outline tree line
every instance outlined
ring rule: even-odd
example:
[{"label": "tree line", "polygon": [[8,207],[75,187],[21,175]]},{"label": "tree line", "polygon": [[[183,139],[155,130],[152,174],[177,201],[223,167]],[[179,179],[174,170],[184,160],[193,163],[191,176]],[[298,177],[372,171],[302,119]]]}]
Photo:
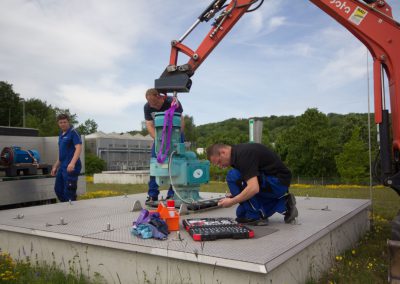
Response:
[{"label": "tree line", "polygon": [[[294,177],[298,176],[321,179],[326,179],[340,177],[342,182],[358,183],[368,181],[369,173],[368,122],[368,114],[362,113],[338,114],[333,113],[325,114],[314,108],[309,108],[302,115],[296,116],[291,115],[283,116],[267,116],[254,118],[263,122],[262,143],[274,150],[291,170]],[[80,124],[77,120],[77,115],[68,109],[62,109],[35,98],[23,101],[20,95],[14,92],[11,84],[0,81],[0,125],[23,127],[23,104],[25,104],[25,126],[38,129],[40,136],[58,136],[58,129],[56,117],[59,113],[68,113],[71,118],[71,122],[81,134],[86,135],[97,131],[98,125],[93,119],[89,119]],[[190,141],[193,149],[200,148],[205,148],[215,143],[223,143],[231,145],[249,142],[249,120],[232,118],[225,121],[196,126],[192,115],[184,115],[185,123],[185,135],[186,141]],[[373,157],[378,153],[377,132],[372,113],[370,118],[371,150]],[[146,135],[147,131],[143,122],[141,130],[131,130],[131,134],[139,133]],[[212,174],[220,175],[225,172],[212,168]]]},{"label": "tree line", "polygon": [[[327,180],[340,177],[341,182],[352,183],[363,183],[369,181],[369,151],[368,114],[363,113],[337,114],[333,113],[325,114],[314,108],[309,108],[301,116],[272,116],[255,118],[263,122],[262,143],[276,152],[291,170],[294,177],[299,176]],[[221,122],[207,124],[195,127],[196,135],[195,146],[205,148],[214,143],[223,143],[232,145],[249,141],[249,124],[248,119],[237,119],[233,118]],[[372,156],[375,157],[378,150],[378,145],[376,140],[377,132],[372,113],[370,119],[371,147]]]},{"label": "tree line", "polygon": [[71,113],[69,109],[62,109],[51,105],[46,102],[39,99],[33,98],[25,100],[18,93],[14,92],[12,85],[4,81],[0,81],[0,126],[23,127],[23,121],[25,115],[25,127],[38,129],[39,133],[39,136],[58,136],[59,130],[56,119],[57,115],[64,112],[70,116],[72,125],[76,126],[79,133],[86,135],[96,132],[98,127],[97,123],[92,119],[88,119],[79,125],[76,113]]}]

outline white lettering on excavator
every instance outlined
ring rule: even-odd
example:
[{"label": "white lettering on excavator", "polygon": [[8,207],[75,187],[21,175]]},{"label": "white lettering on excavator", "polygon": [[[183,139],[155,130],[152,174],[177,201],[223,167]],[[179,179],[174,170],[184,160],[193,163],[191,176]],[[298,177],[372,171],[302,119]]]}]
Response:
[{"label": "white lettering on excavator", "polygon": [[351,10],[351,7],[348,6],[346,1],[336,0],[330,0],[330,4],[334,5],[336,7],[341,10],[344,10],[345,13],[350,14]]}]

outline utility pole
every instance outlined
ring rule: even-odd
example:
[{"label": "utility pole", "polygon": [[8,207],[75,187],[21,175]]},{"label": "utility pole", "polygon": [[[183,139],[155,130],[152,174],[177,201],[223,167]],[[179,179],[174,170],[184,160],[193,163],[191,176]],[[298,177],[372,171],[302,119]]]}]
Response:
[{"label": "utility pole", "polygon": [[22,101],[23,111],[23,126],[25,129],[26,124],[25,126],[25,99],[24,98],[20,98],[21,103]]},{"label": "utility pole", "polygon": [[260,120],[254,119],[250,119],[249,122],[249,142],[262,143],[262,136],[263,122]]}]

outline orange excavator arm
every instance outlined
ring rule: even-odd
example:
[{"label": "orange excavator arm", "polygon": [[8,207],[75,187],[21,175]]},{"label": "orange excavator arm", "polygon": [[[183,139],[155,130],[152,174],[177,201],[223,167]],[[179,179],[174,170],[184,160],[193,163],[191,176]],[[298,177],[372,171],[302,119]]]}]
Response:
[{"label": "orange excavator arm", "polygon": [[[393,19],[390,5],[384,0],[308,0],[329,15],[347,29],[367,47],[371,54],[374,62],[373,66],[374,80],[374,99],[375,121],[379,126],[381,167],[381,173],[378,178],[382,183],[391,187],[400,195],[400,51],[400,24]],[[190,78],[207,57],[244,14],[255,10],[260,7],[264,0],[214,0],[199,17],[196,21],[180,39],[171,42],[171,51],[169,64],[159,78],[155,80],[155,88],[162,92],[189,92],[192,82]],[[183,44],[183,40],[187,37],[198,24],[214,19],[210,30],[196,50],[194,50]],[[383,70],[386,74],[389,84],[390,101],[392,120],[392,140],[390,137],[389,112],[384,103],[383,84]],[[186,64],[178,65],[178,57],[181,52],[189,58]]]}]

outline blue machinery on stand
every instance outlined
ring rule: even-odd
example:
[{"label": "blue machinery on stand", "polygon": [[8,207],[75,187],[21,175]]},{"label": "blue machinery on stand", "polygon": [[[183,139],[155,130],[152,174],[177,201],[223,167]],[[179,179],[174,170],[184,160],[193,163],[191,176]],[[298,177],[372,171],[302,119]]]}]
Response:
[{"label": "blue machinery on stand", "polygon": [[[182,204],[186,204],[189,209],[194,210],[216,206],[220,198],[212,199],[202,199],[199,194],[200,185],[209,182],[210,173],[209,172],[210,164],[208,160],[198,160],[196,154],[191,151],[187,151],[185,147],[185,143],[181,142],[181,113],[175,113],[172,118],[167,123],[167,127],[172,121],[172,126],[167,136],[164,125],[166,116],[165,112],[160,112],[155,115],[154,123],[155,127],[155,147],[156,153],[163,153],[166,158],[163,162],[160,157],[151,159],[150,166],[150,175],[155,176],[158,185],[172,185],[175,192],[174,198],[177,208]],[[157,201],[152,204],[156,205]]]},{"label": "blue machinery on stand", "polygon": [[0,157],[0,171],[4,171],[6,177],[18,177],[22,172],[24,176],[34,176],[38,174],[39,169],[43,175],[50,174],[51,169],[51,165],[43,163],[40,163],[41,158],[39,152],[36,150],[28,150],[18,146],[12,146],[8,147],[4,147],[1,152]]},{"label": "blue machinery on stand", "polygon": [[1,151],[0,158],[0,164],[7,166],[24,163],[35,164],[39,163],[40,161],[40,156],[38,151],[36,150],[27,150],[20,148],[22,147],[15,146],[11,146],[13,147],[6,147]]}]

